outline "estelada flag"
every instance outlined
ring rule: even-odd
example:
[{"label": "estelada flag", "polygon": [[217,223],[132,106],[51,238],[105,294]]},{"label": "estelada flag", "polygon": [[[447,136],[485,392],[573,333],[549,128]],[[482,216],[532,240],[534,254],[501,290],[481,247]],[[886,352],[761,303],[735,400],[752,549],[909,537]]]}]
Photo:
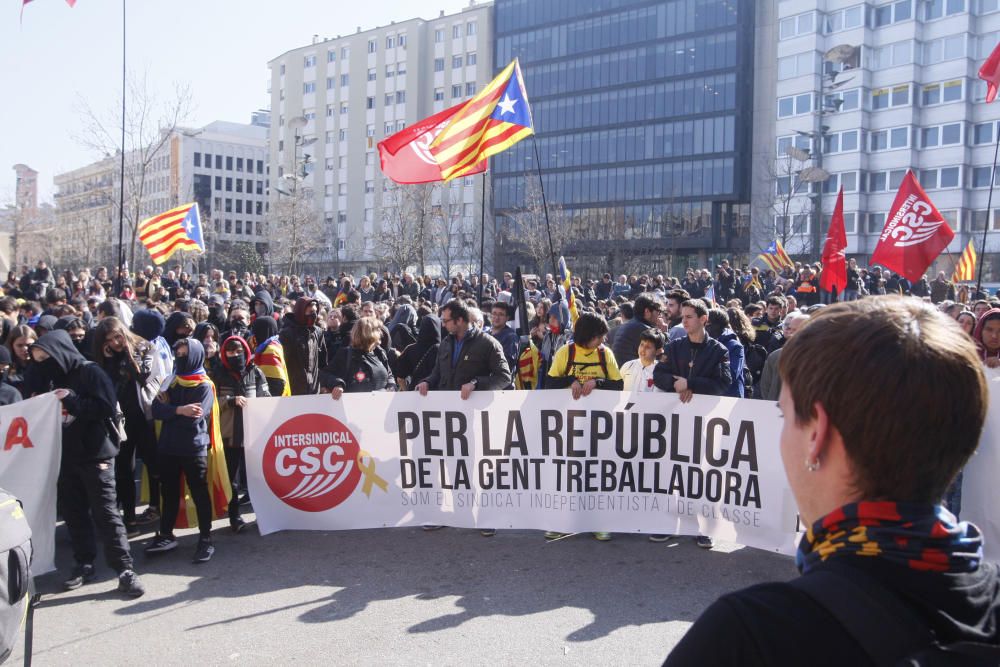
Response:
[{"label": "estelada flag", "polygon": [[[420,121],[386,138],[377,144],[383,173],[396,183],[409,184],[432,182],[444,180],[440,166],[430,151],[430,145],[451,119],[465,105],[460,103]],[[467,175],[482,173],[488,168],[485,158],[468,170]]]},{"label": "estelada flag", "polygon": [[977,254],[975,248],[974,241],[970,240],[966,248],[963,252],[957,264],[952,277],[952,282],[975,281],[975,270],[977,259]]},{"label": "estelada flag", "polygon": [[931,264],[950,243],[955,234],[918,183],[911,170],[908,170],[891,208],[870,263],[882,265],[913,282],[919,280]]},{"label": "estelada flag", "polygon": [[847,284],[846,261],[846,248],[847,244],[846,231],[843,212],[843,189],[841,185],[822,254],[822,269],[820,279],[820,287],[831,293],[835,288],[838,294],[843,292]]},{"label": "estelada flag", "polygon": [[978,76],[987,83],[987,91],[986,102],[989,103],[993,102],[997,95],[1000,84],[1000,44],[999,42],[990,55],[979,69]]},{"label": "estelada flag", "polygon": [[204,243],[197,202],[177,207],[141,222],[138,229],[139,238],[155,264],[163,264],[177,251],[184,250],[204,252]]}]

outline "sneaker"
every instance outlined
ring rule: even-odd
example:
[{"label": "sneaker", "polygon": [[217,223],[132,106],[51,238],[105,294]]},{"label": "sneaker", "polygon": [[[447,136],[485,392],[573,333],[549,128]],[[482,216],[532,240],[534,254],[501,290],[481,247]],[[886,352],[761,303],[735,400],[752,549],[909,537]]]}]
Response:
[{"label": "sneaker", "polygon": [[141,597],[145,592],[145,588],[135,572],[130,569],[120,573],[118,579],[118,590],[130,597]]},{"label": "sneaker", "polygon": [[555,531],[545,531],[544,536],[545,540],[554,540],[562,538],[568,535],[568,533],[564,533]]},{"label": "sneaker", "polygon": [[212,557],[215,550],[210,538],[200,538],[198,544],[192,563],[207,563]]},{"label": "sneaker", "polygon": [[435,531],[440,529],[444,527],[443,525],[436,525],[426,524],[422,526],[422,527],[424,531]]},{"label": "sneaker", "polygon": [[698,536],[695,540],[696,545],[701,548],[710,549],[714,547],[714,541],[711,537],[707,536]]},{"label": "sneaker", "polygon": [[153,506],[149,506],[142,514],[137,517],[137,523],[141,525],[152,523],[156,522],[160,520],[160,512]]},{"label": "sneaker", "polygon": [[492,528],[482,529],[479,533],[484,537],[491,537],[496,535],[496,529]]},{"label": "sneaker", "polygon": [[145,549],[145,553],[150,555],[164,553],[177,548],[178,544],[176,540],[173,536],[158,535],[149,543]]},{"label": "sneaker", "polygon": [[610,532],[594,532],[593,536],[596,540],[604,542],[609,541],[613,538]]},{"label": "sneaker", "polygon": [[648,538],[649,542],[659,543],[666,542],[675,536],[668,534],[651,534]]},{"label": "sneaker", "polygon": [[74,568],[69,578],[63,582],[64,590],[74,590],[89,582],[93,581],[97,577],[95,567],[91,564],[77,564]]},{"label": "sneaker", "polygon": [[232,531],[236,534],[241,533],[246,526],[246,522],[241,518],[237,518],[230,521],[230,526]]},{"label": "sneaker", "polygon": [[136,522],[126,522],[125,524],[126,534],[128,538],[132,538],[137,537],[141,534],[141,530]]}]

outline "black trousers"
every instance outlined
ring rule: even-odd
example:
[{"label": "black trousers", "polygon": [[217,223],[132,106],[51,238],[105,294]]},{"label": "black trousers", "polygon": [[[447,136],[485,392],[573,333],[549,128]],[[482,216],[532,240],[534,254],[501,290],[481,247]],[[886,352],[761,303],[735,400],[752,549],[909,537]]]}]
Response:
[{"label": "black trousers", "polygon": [[182,472],[196,508],[199,531],[202,537],[209,537],[212,526],[212,510],[207,479],[207,456],[174,456],[161,454],[158,459],[163,506],[160,530],[161,535],[172,535],[179,511],[181,478]]},{"label": "black trousers", "polygon": [[240,517],[239,501],[239,497],[245,487],[241,479],[245,468],[245,455],[243,447],[232,447],[228,446],[224,448],[228,473],[231,482],[232,492],[232,497],[228,507],[228,515],[231,522]]},{"label": "black trousers", "polygon": [[119,513],[116,489],[114,458],[109,460],[77,463],[63,460],[57,484],[59,508],[70,534],[74,557],[78,564],[92,564],[96,558],[97,548],[94,526],[104,543],[105,557],[108,565],[120,573],[133,567],[133,562],[124,524]]}]

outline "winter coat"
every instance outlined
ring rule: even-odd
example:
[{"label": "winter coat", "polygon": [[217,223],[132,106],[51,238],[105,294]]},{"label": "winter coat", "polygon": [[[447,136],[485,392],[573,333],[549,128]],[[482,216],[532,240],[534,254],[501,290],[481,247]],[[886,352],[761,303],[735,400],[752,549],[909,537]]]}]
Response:
[{"label": "winter coat", "polygon": [[435,366],[442,337],[440,319],[433,315],[428,315],[420,320],[417,341],[405,349],[397,362],[398,377],[405,378],[408,382],[430,376]]},{"label": "winter coat", "polygon": [[616,328],[612,350],[619,364],[623,364],[638,357],[638,348],[641,334],[645,331],[654,328],[637,313],[631,319]]},{"label": "winter coat", "polygon": [[282,325],[279,335],[279,340],[282,344],[292,395],[306,395],[318,393],[320,387],[319,374],[319,361],[326,358],[325,343],[322,330],[314,324],[306,324],[305,311],[310,304],[319,304],[314,300],[303,297],[296,301],[293,313],[286,314],[282,320]]},{"label": "winter coat", "polygon": [[[162,422],[158,438],[157,448],[160,455],[181,456],[205,456],[210,443],[208,427],[215,399],[212,387],[206,383],[191,387],[185,387],[174,380],[154,401],[152,407],[153,418]],[[192,338],[178,340],[188,345],[188,356],[175,358],[175,374],[180,376],[204,373],[204,349],[200,342]],[[200,404],[203,416],[195,418],[184,416],[177,413],[177,408],[190,404]]]},{"label": "winter coat", "polygon": [[235,404],[235,397],[253,398],[270,397],[267,380],[262,371],[252,363],[252,354],[246,342],[241,337],[231,337],[223,342],[222,350],[232,340],[239,341],[243,350],[246,363],[242,373],[231,367],[225,354],[220,355],[220,364],[211,375],[216,388],[219,411],[221,436],[227,446],[242,447],[244,442],[243,421],[243,409]]},{"label": "winter coat", "polygon": [[476,379],[476,390],[499,390],[508,387],[511,382],[511,373],[504,356],[503,349],[495,339],[478,330],[469,328],[460,344],[451,334],[441,343],[435,368],[425,380],[433,390],[458,390],[464,385]]},{"label": "winter coat", "polygon": [[725,329],[717,340],[725,346],[728,352],[732,378],[729,387],[723,395],[742,398],[745,396],[744,377],[745,355],[744,348],[737,334],[729,329]]},{"label": "winter coat", "polygon": [[719,396],[724,396],[732,384],[732,374],[726,346],[706,334],[704,341],[700,346],[692,346],[690,339],[686,336],[668,344],[664,351],[664,360],[658,363],[654,370],[654,384],[665,392],[674,392],[675,376],[687,378],[689,389],[695,393]]},{"label": "winter coat", "polygon": [[364,351],[344,345],[336,354],[331,363],[320,371],[321,385],[325,391],[338,387],[347,392],[396,391],[395,380],[386,355],[381,347],[377,346],[370,352]]}]

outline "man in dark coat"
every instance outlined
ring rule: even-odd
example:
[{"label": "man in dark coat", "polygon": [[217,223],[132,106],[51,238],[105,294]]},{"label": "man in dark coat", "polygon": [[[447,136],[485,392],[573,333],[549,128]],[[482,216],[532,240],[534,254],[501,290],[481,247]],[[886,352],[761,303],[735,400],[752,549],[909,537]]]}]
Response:
[{"label": "man in dark coat", "polygon": [[320,385],[319,371],[320,361],[327,358],[323,331],[316,324],[319,306],[317,300],[306,297],[300,297],[295,304],[293,312],[284,316],[279,334],[279,340],[283,349],[292,395],[306,395],[319,393]]},{"label": "man in dark coat", "polygon": [[450,301],[442,310],[442,322],[449,334],[440,345],[437,363],[431,375],[416,385],[415,389],[422,395],[426,395],[429,389],[459,391],[463,400],[467,399],[474,390],[498,390],[506,388],[511,382],[511,373],[504,356],[503,349],[497,339],[469,326],[469,311],[461,301]]},{"label": "man in dark coat", "polygon": [[635,299],[633,307],[633,317],[616,329],[612,349],[616,360],[620,365],[637,358],[640,334],[647,329],[656,328],[661,318],[662,304],[653,297],[646,295],[642,295]]}]

